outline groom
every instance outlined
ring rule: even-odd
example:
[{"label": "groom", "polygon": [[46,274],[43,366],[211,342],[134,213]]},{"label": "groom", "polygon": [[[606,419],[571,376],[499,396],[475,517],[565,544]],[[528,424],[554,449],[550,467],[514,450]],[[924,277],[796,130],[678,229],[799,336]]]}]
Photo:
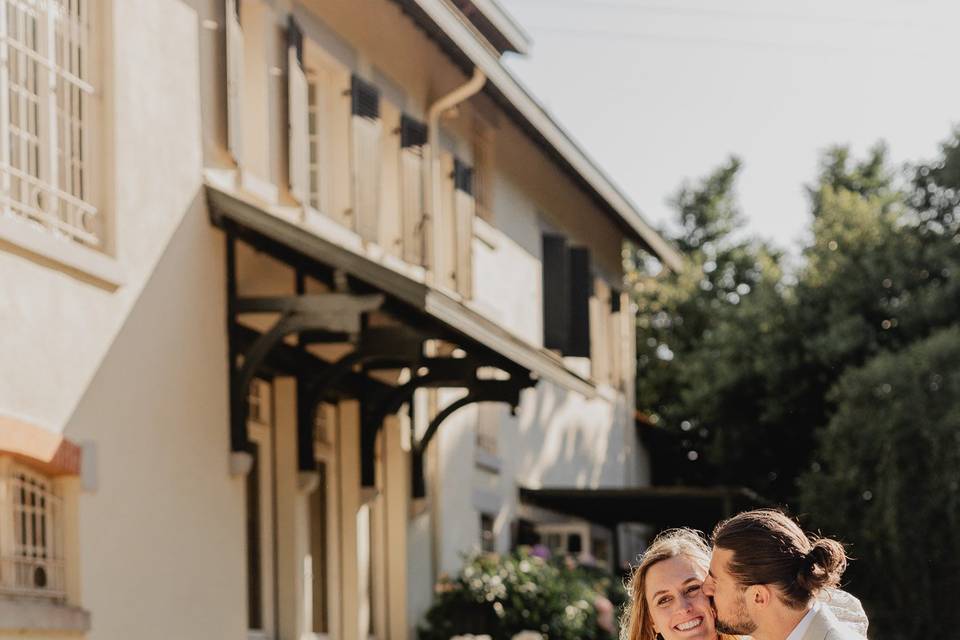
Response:
[{"label": "groom", "polygon": [[713,551],[709,574],[703,585],[703,592],[712,598],[717,611],[717,630],[722,633],[751,636],[756,640],[852,640],[860,638],[836,619],[829,609],[814,600],[820,590],[838,585],[847,561],[842,544],[830,539],[809,539],[795,522],[781,512],[773,510],[755,510],[742,513],[719,524],[713,532]]}]

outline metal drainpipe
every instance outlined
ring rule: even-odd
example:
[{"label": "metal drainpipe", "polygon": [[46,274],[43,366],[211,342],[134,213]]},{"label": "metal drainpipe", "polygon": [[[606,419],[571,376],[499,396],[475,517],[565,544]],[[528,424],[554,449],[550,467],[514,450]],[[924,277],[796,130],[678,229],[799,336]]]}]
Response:
[{"label": "metal drainpipe", "polygon": [[471,79],[440,98],[428,108],[427,190],[427,215],[429,223],[429,236],[428,281],[437,284],[440,280],[437,273],[437,261],[439,242],[436,222],[439,218],[442,180],[439,148],[439,122],[442,114],[478,93],[486,83],[487,77],[479,67],[475,65]]}]

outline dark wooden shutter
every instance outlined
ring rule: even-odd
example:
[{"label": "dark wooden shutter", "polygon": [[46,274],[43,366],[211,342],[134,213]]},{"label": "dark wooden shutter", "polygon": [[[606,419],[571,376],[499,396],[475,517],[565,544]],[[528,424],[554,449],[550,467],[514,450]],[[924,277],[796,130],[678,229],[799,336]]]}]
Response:
[{"label": "dark wooden shutter", "polygon": [[379,90],[373,85],[356,76],[352,76],[351,89],[351,98],[352,114],[358,116],[374,120],[379,119],[380,112],[379,107]]},{"label": "dark wooden shutter", "polygon": [[473,168],[459,159],[455,157],[454,166],[454,185],[456,189],[468,194],[473,194]]},{"label": "dark wooden shutter", "polygon": [[570,250],[570,277],[569,281],[570,293],[570,337],[568,349],[565,355],[580,357],[590,357],[590,317],[589,302],[593,292],[589,249],[572,246]]},{"label": "dark wooden shutter", "polygon": [[544,234],[542,247],[544,346],[549,349],[556,349],[564,353],[568,350],[570,332],[570,276],[569,253],[565,238],[558,235]]},{"label": "dark wooden shutter", "polygon": [[293,15],[289,15],[288,19],[286,35],[288,48],[292,48],[294,53],[296,62],[303,68],[303,35],[302,31]]},{"label": "dark wooden shutter", "polygon": [[403,113],[401,120],[401,148],[417,147],[421,147],[427,143],[427,129],[425,123],[419,121]]}]

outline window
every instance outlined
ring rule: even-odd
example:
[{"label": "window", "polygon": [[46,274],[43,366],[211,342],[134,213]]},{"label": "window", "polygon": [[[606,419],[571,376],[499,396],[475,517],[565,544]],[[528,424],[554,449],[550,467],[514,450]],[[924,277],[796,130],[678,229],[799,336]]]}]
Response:
[{"label": "window", "polygon": [[317,408],[314,433],[314,451],[319,479],[317,487],[309,496],[309,533],[310,549],[309,578],[306,584],[305,602],[311,607],[308,628],[315,639],[336,637],[338,596],[336,587],[338,583],[337,519],[335,508],[338,499],[337,484],[337,416],[335,404],[321,403]]},{"label": "window", "polygon": [[545,536],[545,544],[552,553],[562,553],[565,549],[565,536],[560,533],[550,533]]},{"label": "window", "polygon": [[492,553],[496,551],[494,528],[494,518],[491,514],[480,513],[480,546],[482,551],[488,553]]},{"label": "window", "polygon": [[474,195],[474,171],[472,167],[455,158],[453,175],[454,185],[453,217],[455,258],[454,265],[454,278],[456,285],[456,291],[465,298],[470,298],[472,294],[472,259],[473,225],[476,212],[476,205]]},{"label": "window", "polygon": [[92,151],[96,146],[92,141],[94,87],[91,83],[92,56],[91,10],[99,4],[85,0],[0,0],[0,60],[4,61],[0,73],[0,177],[3,215],[18,218],[57,235],[91,247],[102,248],[104,243],[103,221],[97,210],[91,177]]},{"label": "window", "polygon": [[475,444],[478,452],[477,460],[478,464],[484,461],[498,456],[498,437],[500,417],[500,406],[495,403],[479,403],[477,407],[476,440]]},{"label": "window", "polygon": [[607,565],[610,563],[610,542],[608,539],[600,537],[591,537],[591,554],[598,564]]},{"label": "window", "polygon": [[62,499],[56,495],[51,479],[7,459],[0,460],[0,593],[11,595],[36,596],[62,601],[66,597],[61,517],[62,513]]},{"label": "window", "polygon": [[274,538],[273,515],[274,511],[273,452],[270,406],[271,386],[262,380],[255,380],[251,385],[248,430],[251,442],[252,466],[246,478],[246,528],[247,558],[247,594],[249,638],[259,640],[272,638],[274,627]]},{"label": "window", "polygon": [[329,525],[328,510],[328,495],[329,475],[326,461],[318,461],[319,485],[310,495],[310,537],[311,571],[312,580],[310,581],[312,610],[312,624],[311,631],[315,634],[325,635],[329,633],[328,567],[329,563],[328,544],[328,529]]}]

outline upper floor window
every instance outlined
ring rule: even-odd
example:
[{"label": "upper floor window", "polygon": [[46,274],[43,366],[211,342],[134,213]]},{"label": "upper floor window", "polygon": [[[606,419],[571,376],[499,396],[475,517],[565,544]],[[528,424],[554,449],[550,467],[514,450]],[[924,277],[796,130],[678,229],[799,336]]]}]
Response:
[{"label": "upper floor window", "polygon": [[93,106],[91,12],[98,4],[87,0],[0,0],[0,192],[3,215],[17,217],[59,236],[69,238],[88,246],[102,248],[104,241],[104,225],[97,209],[91,181]]},{"label": "upper floor window", "polygon": [[56,495],[52,480],[6,458],[0,460],[0,593],[21,596],[36,596],[59,600],[66,598],[62,533],[62,499]]}]

